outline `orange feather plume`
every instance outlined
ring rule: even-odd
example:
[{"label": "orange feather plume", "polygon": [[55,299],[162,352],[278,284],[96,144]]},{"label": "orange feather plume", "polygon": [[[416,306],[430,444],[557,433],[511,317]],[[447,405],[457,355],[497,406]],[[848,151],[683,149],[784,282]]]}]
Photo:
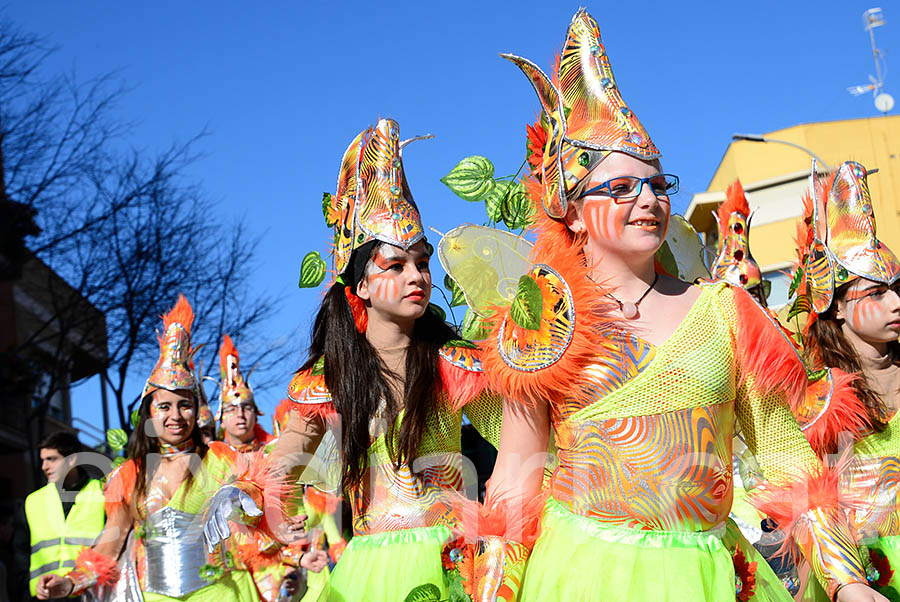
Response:
[{"label": "orange feather plume", "polygon": [[188,334],[190,334],[194,316],[192,308],[183,294],[179,294],[176,304],[165,314],[161,316],[164,325],[162,333],[157,332],[157,338],[160,346],[160,350],[164,352],[164,334],[172,324],[180,324]]},{"label": "orange feather plume", "polygon": [[718,208],[717,213],[720,230],[720,241],[723,241],[727,233],[728,223],[730,215],[735,212],[740,213],[749,218],[750,213],[750,208],[743,186],[738,178],[729,187],[726,192],[726,199]]},{"label": "orange feather plume", "polygon": [[230,355],[234,356],[237,361],[239,361],[239,354],[231,338],[228,334],[223,334],[223,342],[219,351],[219,357],[220,367],[223,369],[227,369],[227,357]]},{"label": "orange feather plume", "polygon": [[169,312],[162,316],[164,324],[164,329],[168,329],[169,326],[174,323],[180,324],[189,334],[190,332],[194,318],[194,314],[191,306],[183,294],[179,294],[178,300]]}]

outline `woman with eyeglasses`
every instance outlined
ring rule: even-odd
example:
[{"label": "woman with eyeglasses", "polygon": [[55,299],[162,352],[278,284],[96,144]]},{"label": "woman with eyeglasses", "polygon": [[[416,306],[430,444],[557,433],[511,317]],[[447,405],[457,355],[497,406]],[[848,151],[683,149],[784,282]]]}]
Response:
[{"label": "woman with eyeglasses", "polygon": [[[891,250],[875,237],[875,221],[865,168],[857,162],[847,162],[825,178],[817,178],[814,171],[810,193],[805,200],[805,215],[798,228],[802,286],[798,304],[809,311],[807,325],[803,330],[804,351],[809,368],[816,378],[809,386],[805,402],[795,409],[797,420],[814,449],[822,456],[842,453],[842,448],[852,444],[853,457],[847,469],[847,497],[856,501],[850,516],[870,584],[893,600],[900,599],[900,511],[900,427],[895,423],[900,403],[900,262]],[[814,583],[804,599],[828,599]]]},{"label": "woman with eyeglasses", "polygon": [[[766,474],[765,495],[759,502],[765,509],[791,508],[790,519],[780,523],[796,537],[827,592],[841,601],[886,599],[868,589],[862,565],[839,505],[826,495],[835,473],[822,467],[793,418],[789,401],[803,397],[806,381],[804,366],[787,339],[746,291],[723,282],[696,287],[661,272],[653,257],[664,241],[678,178],[662,171],[657,148],[620,95],[594,18],[581,9],[572,20],[553,81],[528,59],[504,55],[523,70],[537,92],[543,108],[542,121],[528,132],[533,179],[527,186],[538,208],[535,266],[519,280],[518,295],[485,344],[485,375],[506,400],[498,459],[485,502],[500,538],[528,544],[530,513],[541,499],[539,534],[528,559],[518,599],[523,601],[576,600],[684,601],[689,600],[790,600],[786,589],[728,519],[733,494],[731,441],[738,428]],[[559,464],[544,484],[545,457],[551,428]]]}]

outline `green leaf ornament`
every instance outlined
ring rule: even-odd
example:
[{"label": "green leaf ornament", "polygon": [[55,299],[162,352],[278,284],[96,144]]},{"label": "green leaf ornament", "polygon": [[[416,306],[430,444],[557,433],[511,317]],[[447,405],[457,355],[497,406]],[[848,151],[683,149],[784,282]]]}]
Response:
[{"label": "green leaf ornament", "polygon": [[458,196],[464,200],[472,202],[479,202],[486,198],[492,191],[495,185],[494,174],[494,167],[491,161],[481,156],[471,156],[463,159],[445,176],[440,180],[446,185]]},{"label": "green leaf ornament", "polygon": [[466,304],[466,300],[462,289],[449,275],[445,275],[444,282],[445,287],[451,294],[450,306],[455,307]]},{"label": "green leaf ornament", "polygon": [[320,285],[324,279],[327,270],[327,266],[325,262],[321,257],[318,251],[311,251],[305,255],[301,263],[301,272],[298,286],[301,288],[314,288]]},{"label": "green leaf ornament", "polygon": [[543,300],[540,289],[536,281],[529,275],[523,275],[519,280],[517,292],[510,309],[510,316],[515,324],[522,328],[529,330],[539,330],[543,306]]}]

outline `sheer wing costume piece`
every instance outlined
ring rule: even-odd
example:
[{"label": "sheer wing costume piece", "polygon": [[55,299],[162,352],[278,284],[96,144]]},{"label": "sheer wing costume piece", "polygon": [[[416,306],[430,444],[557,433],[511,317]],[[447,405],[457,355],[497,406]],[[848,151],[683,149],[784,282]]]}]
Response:
[{"label": "sheer wing costume piece", "polygon": [[[896,598],[900,593],[900,507],[897,502],[900,491],[900,431],[895,414],[882,407],[868,408],[857,396],[852,382],[858,377],[829,366],[813,366],[822,369],[810,383],[804,400],[794,408],[796,419],[813,448],[823,457],[840,452],[842,447],[852,443],[852,457],[847,466],[843,484],[846,498],[855,502],[850,517],[870,584],[879,589],[890,588]],[[900,277],[900,263],[890,249],[877,239],[866,168],[855,162],[847,162],[826,177],[818,178],[814,164],[810,185],[810,192],[804,200],[804,218],[798,225],[798,247],[800,254],[798,307],[809,311],[809,324],[832,306],[835,288],[862,277],[892,286]],[[887,426],[879,431],[871,427],[870,412]],[[816,348],[807,350],[815,362]]]},{"label": "sheer wing costume piece", "polygon": [[[142,499],[136,499],[135,492],[139,471],[136,459],[128,460],[109,475],[104,491],[107,524],[85,563],[78,563],[70,576],[76,585],[75,594],[95,585],[107,586],[106,595],[116,599],[159,601],[169,600],[214,601],[259,599],[246,559],[232,543],[208,556],[204,542],[202,518],[209,500],[221,486],[232,484],[248,492],[260,508],[264,508],[264,492],[269,491],[271,500],[278,500],[279,484],[262,461],[248,461],[224,443],[213,442],[202,460],[185,448],[191,459],[184,466],[194,475],[189,479],[179,474],[179,483],[166,482],[159,456],[153,453],[142,459],[152,476]],[[173,309],[164,316],[164,331],[160,338],[160,357],[145,385],[143,398],[159,389],[194,391],[200,400],[199,385],[191,367],[193,351],[190,340],[193,311],[184,297],[180,297]],[[232,524],[232,530],[251,533],[282,512],[270,504],[261,522],[246,516],[244,522],[255,526]],[[120,557],[115,575],[104,569],[104,563],[116,565],[115,557]]]},{"label": "sheer wing costume piece", "polygon": [[733,497],[732,439],[738,427],[768,480],[762,486],[772,499],[796,498],[790,520],[783,523],[798,539],[829,593],[844,584],[866,580],[838,503],[824,495],[802,495],[828,486],[832,474],[821,466],[793,418],[788,400],[802,397],[807,377],[797,354],[761,307],[743,290],[721,283],[704,285],[698,300],[668,341],[655,347],[611,321],[602,290],[587,278],[587,269],[561,218],[565,213],[568,192],[612,150],[651,160],[660,154],[619,94],[595,20],[580,9],[569,27],[555,83],[527,59],[506,55],[525,72],[541,99],[547,140],[528,188],[534,201],[541,205],[531,278],[541,291],[540,322],[533,330],[520,326],[509,311],[499,312],[497,326],[484,345],[483,360],[489,384],[506,399],[547,404],[560,462],[547,484],[539,535],[529,558],[519,598],[523,601],[609,599],[650,600],[789,600],[779,580],[728,519]]},{"label": "sheer wing costume piece", "polygon": [[[461,453],[461,428],[464,413],[486,440],[497,446],[502,410],[499,398],[485,390],[478,349],[465,342],[453,342],[441,349],[438,360],[442,386],[438,405],[431,409],[415,466],[396,465],[388,427],[376,419],[370,427],[371,441],[365,473],[360,485],[344,493],[350,500],[354,536],[342,553],[331,579],[331,601],[401,601],[417,592],[446,598],[450,587],[441,558],[446,544],[455,541],[462,528],[466,512],[478,489],[473,468],[467,468]],[[384,118],[354,139],[344,156],[336,193],[326,208],[326,222],[336,227],[335,274],[343,274],[353,249],[374,239],[407,249],[425,236],[403,172],[397,123]],[[295,375],[289,387],[288,395],[276,412],[284,424],[272,455],[279,454],[278,446],[309,455],[302,479],[323,489],[336,486],[332,468],[340,463],[335,454],[318,454],[319,441],[330,441],[334,451],[340,438],[330,433],[340,423],[325,380],[325,361]],[[404,416],[401,410],[396,427]]]}]

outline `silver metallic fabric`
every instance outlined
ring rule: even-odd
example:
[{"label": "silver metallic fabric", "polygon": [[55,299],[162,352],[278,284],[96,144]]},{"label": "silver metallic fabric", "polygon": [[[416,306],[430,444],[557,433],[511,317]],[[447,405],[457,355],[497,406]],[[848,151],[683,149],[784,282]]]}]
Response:
[{"label": "silver metallic fabric", "polygon": [[145,552],[145,591],[178,598],[207,586],[209,582],[200,576],[201,568],[208,562],[203,539],[203,524],[198,515],[186,513],[169,507],[165,507],[149,516],[145,524],[144,548]]}]

